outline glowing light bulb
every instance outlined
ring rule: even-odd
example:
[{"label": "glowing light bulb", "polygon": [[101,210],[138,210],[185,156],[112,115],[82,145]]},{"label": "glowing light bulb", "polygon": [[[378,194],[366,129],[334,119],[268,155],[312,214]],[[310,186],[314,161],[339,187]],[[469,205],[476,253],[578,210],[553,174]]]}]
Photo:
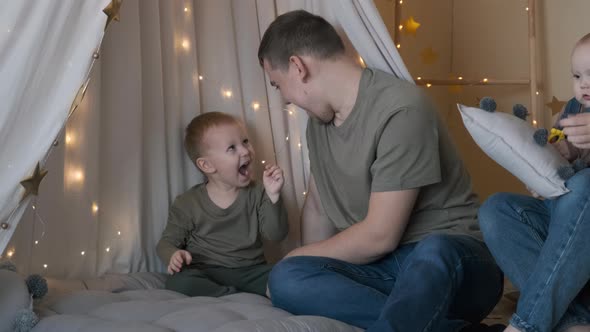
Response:
[{"label": "glowing light bulb", "polygon": [[265,160],[262,160],[261,163],[264,164],[265,164]]},{"label": "glowing light bulb", "polygon": [[256,111],[260,108],[260,104],[257,102],[253,102],[252,104],[252,108]]},{"label": "glowing light bulb", "polygon": [[489,82],[488,81],[488,78],[484,78],[483,81],[485,83]]},{"label": "glowing light bulb", "polygon": [[401,48],[401,44],[398,43],[396,46],[399,50]]},{"label": "glowing light bulb", "polygon": [[187,41],[189,40],[185,38],[184,40],[183,38],[182,44],[181,44],[184,49],[187,50],[189,49],[190,45],[189,41]]},{"label": "glowing light bulb", "polygon": [[201,75],[199,75],[198,78],[199,80],[203,80],[203,76]]},{"label": "glowing light bulb", "polygon": [[398,31],[399,29],[400,31],[403,29],[403,25],[399,25],[398,27]]},{"label": "glowing light bulb", "polygon": [[422,78],[421,77],[417,77],[417,80],[421,80]]},{"label": "glowing light bulb", "polygon": [[429,88],[433,85],[429,83],[428,83],[425,85]]},{"label": "glowing light bulb", "polygon": [[464,77],[460,76],[459,75],[458,80],[463,80],[463,78]]},{"label": "glowing light bulb", "polygon": [[73,176],[73,178],[77,181],[82,181],[84,178],[84,173],[80,170],[76,170],[78,171],[74,171]]},{"label": "glowing light bulb", "polygon": [[7,251],[7,257],[11,258],[14,254],[16,252],[12,249],[11,249]]},{"label": "glowing light bulb", "polygon": [[97,204],[97,203],[94,202],[92,205],[92,211],[95,215],[98,212],[99,208]]},{"label": "glowing light bulb", "polygon": [[43,266],[46,270],[48,267],[48,265],[47,264],[43,264]]},{"label": "glowing light bulb", "polygon": [[34,245],[37,245],[39,241],[36,240],[34,243],[36,244]]},{"label": "glowing light bulb", "polygon": [[120,236],[121,234],[120,230],[119,232],[118,230],[117,235]]},{"label": "glowing light bulb", "polygon": [[84,256],[85,255],[85,251],[81,251],[81,255]]},{"label": "glowing light bulb", "polygon": [[223,92],[223,96],[227,98],[231,98],[233,94],[231,90],[224,90]]},{"label": "glowing light bulb", "polygon": [[188,7],[185,7],[184,10],[184,12],[188,12]]},{"label": "glowing light bulb", "polygon": [[537,125],[537,121],[535,120],[533,120],[533,125]]},{"label": "glowing light bulb", "polygon": [[104,250],[107,252],[110,252],[110,247],[108,247]]},{"label": "glowing light bulb", "polygon": [[289,139],[288,135],[286,138],[286,141],[290,140]]}]

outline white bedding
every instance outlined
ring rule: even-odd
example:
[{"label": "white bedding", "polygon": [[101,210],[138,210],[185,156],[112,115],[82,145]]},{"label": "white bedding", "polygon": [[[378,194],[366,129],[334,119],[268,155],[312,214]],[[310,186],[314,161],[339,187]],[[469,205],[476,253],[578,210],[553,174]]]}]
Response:
[{"label": "white bedding", "polygon": [[50,292],[46,299],[36,304],[36,310],[42,318],[32,332],[94,331],[122,331],[129,332],[140,331],[144,332],[185,331],[197,332],[204,331],[249,331],[264,332],[268,331],[285,332],[314,331],[355,332],[363,330],[332,319],[314,316],[294,316],[287,312],[273,307],[268,299],[254,294],[240,293],[219,298],[203,297],[188,297],[178,293],[158,288],[161,284],[162,278],[153,274],[136,274],[134,275],[111,275],[98,280],[61,282],[54,280],[49,280]]}]

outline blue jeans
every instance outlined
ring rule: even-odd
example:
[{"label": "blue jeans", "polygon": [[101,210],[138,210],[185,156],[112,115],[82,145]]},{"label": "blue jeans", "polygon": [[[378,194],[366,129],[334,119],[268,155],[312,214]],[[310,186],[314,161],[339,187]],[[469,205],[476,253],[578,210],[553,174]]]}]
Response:
[{"label": "blue jeans", "polygon": [[491,196],[479,210],[479,222],[487,244],[503,271],[521,292],[516,312],[511,319],[511,325],[522,331],[529,332],[560,331],[572,325],[587,325],[590,321],[590,313],[578,295],[590,277],[590,168],[579,172],[567,181],[566,186],[572,191],[554,200],[541,200],[528,196],[501,193]]},{"label": "blue jeans", "polygon": [[468,236],[435,234],[428,237],[419,242],[402,246],[378,261],[363,266],[325,257],[301,256],[288,258],[278,263],[271,272],[269,279],[269,288],[274,305],[297,315],[318,315],[333,318],[372,331],[384,332],[388,331],[407,332],[429,331],[454,332],[471,323],[478,323],[492,310],[502,294],[503,276],[484,243]]}]

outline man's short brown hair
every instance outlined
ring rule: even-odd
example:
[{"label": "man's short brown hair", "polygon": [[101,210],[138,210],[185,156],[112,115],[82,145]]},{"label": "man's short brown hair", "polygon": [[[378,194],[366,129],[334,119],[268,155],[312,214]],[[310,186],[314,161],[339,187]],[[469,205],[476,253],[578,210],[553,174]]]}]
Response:
[{"label": "man's short brown hair", "polygon": [[239,125],[240,123],[236,118],[229,114],[220,112],[208,112],[197,116],[191,121],[187,127],[184,142],[185,149],[192,162],[195,163],[197,158],[201,157],[203,152],[203,140],[207,131],[213,127],[226,124],[234,124]]},{"label": "man's short brown hair", "polygon": [[328,59],[345,54],[345,48],[342,40],[332,25],[320,16],[315,15],[303,10],[296,10],[284,14],[277,17],[270,25],[264,34],[259,47],[258,56],[261,66],[266,59],[272,68],[277,68],[284,69],[288,68],[289,58],[294,55],[309,55],[314,56],[320,59]]}]

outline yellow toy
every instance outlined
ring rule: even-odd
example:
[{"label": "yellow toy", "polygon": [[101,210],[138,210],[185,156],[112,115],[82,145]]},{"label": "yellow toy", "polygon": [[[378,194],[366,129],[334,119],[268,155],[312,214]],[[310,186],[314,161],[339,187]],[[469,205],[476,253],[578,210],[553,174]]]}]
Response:
[{"label": "yellow toy", "polygon": [[550,131],[550,134],[548,138],[548,142],[552,144],[553,144],[566,139],[565,135],[562,130],[556,128],[552,128]]}]

